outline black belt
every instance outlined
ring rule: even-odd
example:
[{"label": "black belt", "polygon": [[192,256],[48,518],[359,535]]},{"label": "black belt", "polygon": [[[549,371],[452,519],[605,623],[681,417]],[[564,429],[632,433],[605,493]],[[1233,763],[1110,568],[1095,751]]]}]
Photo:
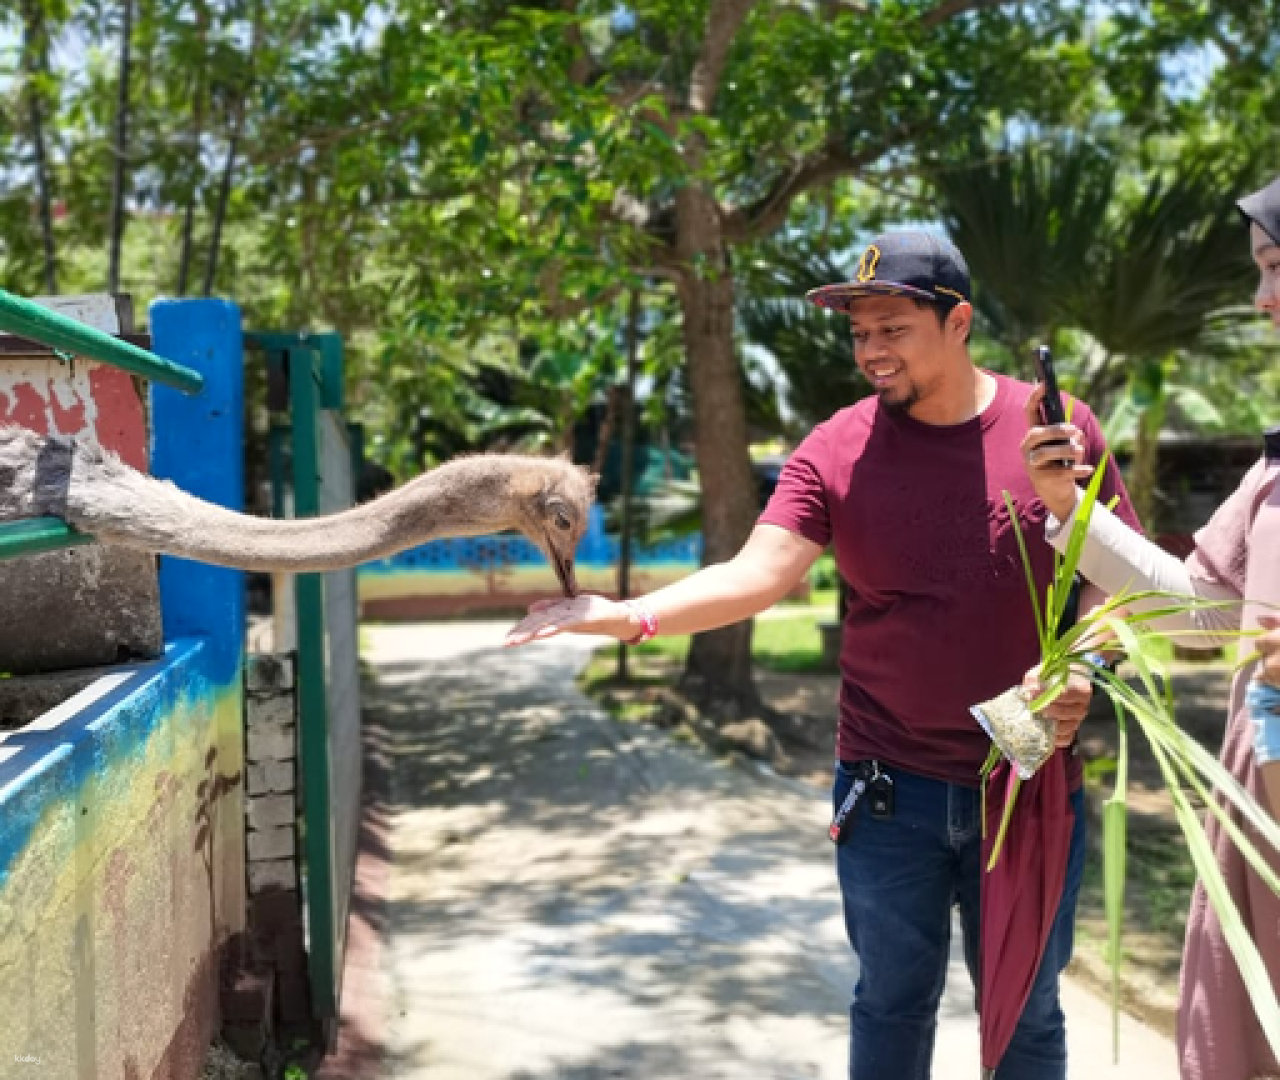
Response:
[{"label": "black belt", "polygon": [[856,780],[869,781],[878,775],[888,775],[890,768],[883,763],[875,759],[870,759],[851,761],[840,759],[840,765]]}]

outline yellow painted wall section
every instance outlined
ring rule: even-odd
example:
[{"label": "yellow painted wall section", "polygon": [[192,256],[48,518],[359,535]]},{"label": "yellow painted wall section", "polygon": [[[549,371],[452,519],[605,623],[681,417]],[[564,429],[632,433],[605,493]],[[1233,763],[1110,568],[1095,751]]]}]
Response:
[{"label": "yellow painted wall section", "polygon": [[99,720],[89,767],[85,769],[83,744],[66,747],[39,762],[50,797],[20,847],[11,851],[0,897],[0,1076],[45,1080],[184,1080],[196,1076],[217,1015],[218,947],[244,925],[244,886],[242,694],[239,686],[213,688],[189,672],[176,695],[159,697],[162,714],[146,722],[117,724],[110,711]]}]

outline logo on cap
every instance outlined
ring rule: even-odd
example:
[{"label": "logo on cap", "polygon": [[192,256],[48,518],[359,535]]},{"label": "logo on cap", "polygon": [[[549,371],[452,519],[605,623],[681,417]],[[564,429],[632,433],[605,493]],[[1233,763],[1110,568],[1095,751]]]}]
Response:
[{"label": "logo on cap", "polygon": [[856,280],[862,284],[875,279],[876,268],[881,257],[881,253],[878,247],[872,243],[865,251],[861,257],[856,270]]}]

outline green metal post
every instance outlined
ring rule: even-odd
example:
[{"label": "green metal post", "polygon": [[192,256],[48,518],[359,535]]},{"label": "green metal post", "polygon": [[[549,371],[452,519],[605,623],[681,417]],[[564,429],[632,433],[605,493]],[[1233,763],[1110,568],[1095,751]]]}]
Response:
[{"label": "green metal post", "polygon": [[344,379],[344,350],[342,337],[336,333],[310,335],[307,342],[318,350],[321,369],[321,380],[322,408],[340,412],[345,406]]},{"label": "green metal post", "polygon": [[[299,740],[303,789],[310,977],[316,1017],[328,1020],[336,1016],[337,992],[333,832],[331,816],[331,784],[323,575],[298,574],[295,583],[298,659]],[[293,440],[292,461],[295,517],[312,517],[320,512],[320,450],[318,422],[321,403],[317,354],[299,338],[289,353],[289,377]]]}]

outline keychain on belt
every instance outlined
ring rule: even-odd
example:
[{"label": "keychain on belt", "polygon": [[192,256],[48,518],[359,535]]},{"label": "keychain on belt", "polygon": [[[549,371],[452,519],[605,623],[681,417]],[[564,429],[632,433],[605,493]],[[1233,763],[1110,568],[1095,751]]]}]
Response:
[{"label": "keychain on belt", "polygon": [[829,838],[834,844],[839,845],[843,843],[853,822],[853,812],[859,799],[865,791],[867,786],[866,781],[860,778],[855,778],[846,796],[829,825]]},{"label": "keychain on belt", "polygon": [[894,806],[894,787],[892,777],[881,770],[878,761],[871,761],[871,767],[873,771],[870,778],[855,777],[848,793],[835,814],[829,827],[829,838],[835,845],[841,845],[846,839],[854,821],[854,811],[864,792],[870,795],[869,809],[872,819],[887,820],[893,816]]}]

